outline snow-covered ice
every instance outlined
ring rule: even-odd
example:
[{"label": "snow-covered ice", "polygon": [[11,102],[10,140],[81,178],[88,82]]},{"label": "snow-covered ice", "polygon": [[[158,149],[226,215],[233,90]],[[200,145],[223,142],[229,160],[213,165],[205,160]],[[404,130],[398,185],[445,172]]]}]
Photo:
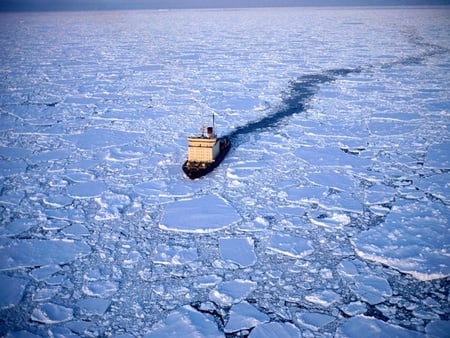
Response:
[{"label": "snow-covered ice", "polygon": [[421,337],[425,336],[421,333],[413,331],[394,325],[386,323],[380,320],[363,316],[356,316],[349,319],[339,328],[337,332],[336,337],[360,337],[362,333],[365,335],[372,337],[406,337]]},{"label": "snow-covered ice", "polygon": [[16,306],[21,300],[23,296],[25,289],[26,285],[28,284],[28,280],[5,276],[0,276],[0,286],[1,284],[0,293],[0,308],[3,309]]},{"label": "snow-covered ice", "polygon": [[71,320],[73,317],[73,309],[69,308],[59,305],[51,303],[44,303],[39,305],[34,309],[31,315],[31,320],[34,321],[47,324],[52,324],[64,322]]},{"label": "snow-covered ice", "polygon": [[170,313],[164,321],[164,322],[158,324],[148,333],[143,336],[146,338],[153,338],[188,337],[223,338],[224,334],[218,330],[217,326],[212,319],[189,306],[184,306]]},{"label": "snow-covered ice", "polygon": [[282,235],[274,234],[270,239],[268,246],[267,246],[269,250],[294,258],[300,258],[304,257],[313,253],[314,249],[312,245],[310,240],[301,237],[288,235]]},{"label": "snow-covered ice", "polygon": [[245,329],[250,329],[262,323],[269,322],[270,318],[265,314],[261,312],[249,303],[245,302],[241,302],[232,306],[230,310],[230,317],[224,329],[224,332],[229,333],[237,332],[241,331]]},{"label": "snow-covered ice", "polygon": [[[0,249],[0,337],[174,337],[315,337],[406,336],[446,337],[449,330],[450,295],[450,183],[450,36],[449,7],[361,8],[319,8],[21,13],[0,13]],[[234,146],[219,167],[205,177],[193,181],[186,178],[180,168],[187,155],[187,138],[209,123],[214,111],[216,132],[229,135]]]},{"label": "snow-covered ice", "polygon": [[239,215],[228,203],[218,196],[214,195],[205,195],[205,196],[193,198],[194,199],[176,201],[166,206],[160,225],[162,229],[182,232],[203,233],[218,231],[230,226],[241,219]]},{"label": "snow-covered ice", "polygon": [[213,302],[221,306],[227,307],[240,302],[247,298],[253,290],[257,287],[257,283],[249,280],[236,279],[238,280],[225,281],[220,283],[211,291],[209,295],[209,299]]},{"label": "snow-covered ice", "polygon": [[18,269],[22,267],[37,267],[50,264],[65,264],[87,255],[91,252],[90,247],[83,242],[71,240],[51,240],[25,239],[6,244],[5,242],[0,251],[0,270],[5,270]]},{"label": "snow-covered ice", "polygon": [[250,238],[219,238],[219,248],[222,259],[235,263],[242,267],[246,267],[254,265],[256,263],[257,259],[254,252],[254,241]]}]

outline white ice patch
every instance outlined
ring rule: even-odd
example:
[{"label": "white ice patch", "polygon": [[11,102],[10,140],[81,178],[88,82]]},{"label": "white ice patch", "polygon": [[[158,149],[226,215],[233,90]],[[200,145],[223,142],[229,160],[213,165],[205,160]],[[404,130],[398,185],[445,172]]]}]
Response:
[{"label": "white ice patch", "polygon": [[406,338],[423,337],[424,335],[418,332],[405,329],[405,328],[384,322],[374,318],[362,316],[356,316],[358,317],[353,317],[344,322],[342,326],[338,328],[335,337],[360,338],[363,332],[364,336],[376,338],[394,337],[401,338]]},{"label": "white ice patch", "polygon": [[252,305],[244,301],[244,302],[233,305],[230,310],[230,316],[228,321],[224,329],[225,333],[230,333],[252,328],[262,323],[269,322],[270,318],[268,316],[257,309]]},{"label": "white ice patch", "polygon": [[90,247],[83,242],[68,240],[44,240],[30,239],[28,240],[21,240],[8,245],[4,245],[0,249],[0,270],[9,270],[24,267],[33,267],[54,264],[61,264],[68,263],[78,258],[88,255],[91,251]]},{"label": "white ice patch", "polygon": [[19,303],[23,296],[25,288],[29,281],[24,279],[0,275],[0,309],[2,310],[8,308],[13,307]]},{"label": "white ice patch", "polygon": [[272,323],[267,323],[256,326],[251,332],[248,338],[271,338],[275,337],[292,338],[298,338],[302,336],[300,330],[292,324],[288,323],[270,322]]},{"label": "white ice patch", "polygon": [[87,296],[105,298],[111,297],[118,291],[119,285],[117,282],[106,280],[96,280],[94,281],[88,281],[83,285],[82,290]]},{"label": "white ice patch", "polygon": [[305,300],[309,301],[308,302],[316,304],[327,308],[335,304],[341,300],[341,297],[335,292],[331,290],[323,290],[315,292],[305,296]]},{"label": "white ice patch", "polygon": [[307,256],[313,253],[314,249],[312,244],[310,240],[301,237],[290,235],[280,235],[276,234],[271,237],[269,241],[268,248],[270,250],[290,257],[297,258],[302,258]]},{"label": "white ice patch", "polygon": [[425,192],[425,194],[429,194],[432,198],[437,199],[441,201],[446,205],[450,205],[450,172],[442,172],[444,173],[437,174],[417,182],[417,186],[420,190]]},{"label": "white ice patch", "polygon": [[339,172],[335,170],[321,170],[323,171],[308,173],[307,178],[312,182],[317,185],[326,187],[330,189],[335,189],[341,191],[354,191],[356,183],[349,174]]},{"label": "white ice patch", "polygon": [[351,220],[349,216],[345,214],[335,213],[330,214],[326,214],[320,211],[317,213],[310,213],[308,214],[310,222],[316,225],[328,228],[336,229],[340,229],[349,224],[350,224]]},{"label": "white ice patch", "polygon": [[57,195],[53,194],[43,198],[43,203],[46,207],[53,208],[62,208],[66,206],[68,206],[73,202],[72,198],[66,195]]},{"label": "white ice patch", "polygon": [[332,316],[320,313],[312,312],[303,312],[295,314],[296,323],[301,326],[313,331],[317,331],[323,327],[334,321],[336,318]]},{"label": "white ice patch", "polygon": [[205,338],[224,338],[224,334],[220,332],[216,324],[212,319],[189,306],[184,306],[170,313],[165,320],[154,325],[150,332],[144,335],[144,338],[171,338],[175,337],[192,338],[196,338],[200,337]]},{"label": "white ice patch", "polygon": [[22,174],[26,171],[27,165],[25,161],[15,160],[5,161],[1,160],[3,161],[0,161],[0,177],[14,176],[15,175]]},{"label": "white ice patch", "polygon": [[361,302],[353,302],[348,304],[344,304],[339,308],[348,316],[355,316],[360,314],[364,314],[367,310],[367,305]]},{"label": "white ice patch", "polygon": [[47,324],[55,324],[65,322],[73,319],[73,309],[69,308],[59,305],[51,303],[45,303],[40,305],[32,311],[31,320],[42,323]]},{"label": "white ice patch", "polygon": [[90,128],[83,133],[70,135],[66,137],[69,141],[74,143],[78,146],[76,147],[87,150],[95,150],[101,148],[125,145],[134,142],[144,134],[133,132],[128,132],[117,130],[97,128]]},{"label": "white ice patch", "polygon": [[245,280],[237,279],[238,280],[229,281],[220,283],[215,289],[210,292],[209,297],[210,300],[215,303],[222,307],[226,307],[240,302],[246,298],[256,287],[257,283],[249,280]]},{"label": "white ice patch", "polygon": [[220,254],[223,260],[229,261],[237,264],[242,267],[248,267],[254,265],[256,262],[256,256],[254,252],[254,241],[250,238],[219,238],[219,244]]},{"label": "white ice patch", "polygon": [[195,279],[194,283],[194,287],[197,288],[203,289],[205,288],[209,288],[215,286],[222,281],[222,279],[216,275],[207,275],[205,276],[200,276]]},{"label": "white ice patch", "polygon": [[450,321],[442,320],[433,320],[435,321],[431,321],[426,327],[425,330],[428,336],[431,337],[447,337],[450,331]]},{"label": "white ice patch", "polygon": [[28,230],[34,226],[38,223],[39,223],[39,220],[30,218],[17,218],[15,219],[14,219],[10,222],[5,224],[1,224],[0,227],[0,237],[12,237],[17,235]]},{"label": "white ice patch", "polygon": [[425,162],[425,166],[427,167],[439,169],[450,169],[450,141],[446,141],[441,143],[430,146],[427,153],[427,157]]},{"label": "white ice patch", "polygon": [[361,298],[361,300],[365,301],[370,304],[373,305],[380,303],[392,296],[392,291],[388,281],[384,278],[372,275],[366,275],[362,274],[357,276],[354,282],[354,284],[350,285],[350,289]]},{"label": "white ice patch", "polygon": [[360,233],[351,239],[357,253],[363,258],[377,261],[409,274],[420,280],[428,280],[450,276],[450,240],[447,217],[438,210],[424,203],[403,201],[402,205],[398,202],[388,215],[384,224]]},{"label": "white ice patch", "polygon": [[195,261],[198,257],[197,248],[187,248],[176,246],[171,246],[164,244],[159,244],[155,249],[155,253],[153,258],[153,262],[157,264],[172,265],[183,265]]},{"label": "white ice patch", "polygon": [[338,147],[329,147],[325,148],[317,147],[301,147],[294,152],[296,156],[308,162],[312,166],[317,166],[329,168],[343,168],[350,169],[354,167],[366,167],[370,166],[370,161],[361,157],[356,156],[347,154]]},{"label": "white ice patch", "polygon": [[105,299],[93,297],[87,297],[89,298],[85,298],[78,300],[77,305],[80,309],[85,315],[98,315],[100,316],[104,314],[110,305],[112,301]]},{"label": "white ice patch", "polygon": [[121,194],[117,194],[107,191],[102,193],[100,197],[95,198],[95,201],[100,205],[100,209],[97,213],[95,217],[96,221],[105,221],[119,218],[123,214],[126,207],[130,205],[131,201],[129,196]]},{"label": "white ice patch", "polygon": [[384,301],[388,298],[392,296],[392,290],[388,281],[384,278],[377,275],[368,268],[366,264],[358,261],[343,260],[338,266],[337,271],[344,281],[345,280],[350,289],[363,301],[373,305],[378,304]]},{"label": "white ice patch", "polygon": [[62,270],[60,266],[56,264],[52,264],[52,265],[43,266],[35,269],[34,270],[30,272],[30,277],[31,276],[37,281],[44,281],[46,280],[58,272]]},{"label": "white ice patch", "polygon": [[208,233],[220,230],[228,227],[237,222],[241,219],[239,215],[233,207],[228,204],[225,200],[215,195],[208,195],[189,200],[182,200],[174,202],[166,206],[163,216],[159,225],[161,229],[175,231],[190,233]]},{"label": "white ice patch", "polygon": [[90,181],[86,182],[82,182],[73,184],[67,187],[67,192],[71,197],[81,199],[92,198],[100,196],[103,192],[107,190],[108,186],[104,182],[98,181]]}]

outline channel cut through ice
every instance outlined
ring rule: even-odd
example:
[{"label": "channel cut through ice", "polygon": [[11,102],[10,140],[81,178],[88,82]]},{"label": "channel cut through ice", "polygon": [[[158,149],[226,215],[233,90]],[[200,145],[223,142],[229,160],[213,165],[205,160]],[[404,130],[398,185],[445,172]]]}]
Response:
[{"label": "channel cut through ice", "polygon": [[[84,12],[56,13],[0,13],[0,314],[0,336],[131,337],[235,337],[360,337],[362,331],[369,336],[444,337],[450,332],[449,315],[450,241],[449,226],[450,166],[450,10],[445,8],[325,8]],[[186,156],[187,137],[208,121],[214,111],[218,133],[230,135],[234,146],[222,164],[206,177],[191,182],[180,170]]]}]

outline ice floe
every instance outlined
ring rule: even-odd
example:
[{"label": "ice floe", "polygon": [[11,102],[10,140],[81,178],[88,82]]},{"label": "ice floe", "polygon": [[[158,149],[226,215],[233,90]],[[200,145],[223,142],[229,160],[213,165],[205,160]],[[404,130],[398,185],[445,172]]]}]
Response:
[{"label": "ice floe", "polygon": [[403,272],[408,273],[421,280],[426,280],[446,277],[450,275],[450,264],[447,256],[450,251],[450,238],[448,234],[448,218],[439,209],[426,207],[426,203],[403,201],[396,204],[388,215],[384,224],[360,233],[352,239],[358,254],[362,257],[372,260],[378,261],[393,267]]},{"label": "ice floe", "polygon": [[323,327],[334,321],[336,318],[332,316],[326,314],[314,312],[299,312],[301,313],[296,313],[295,317],[296,323],[301,326],[313,331],[318,331]]},{"label": "ice floe", "polygon": [[92,198],[100,196],[107,189],[107,185],[103,182],[99,181],[90,181],[86,182],[82,182],[71,185],[70,184],[67,188],[69,196],[80,199],[85,198]]},{"label": "ice floe", "polygon": [[174,246],[170,246],[163,244],[159,244],[155,250],[155,254],[153,258],[153,262],[158,264],[177,265],[181,265],[189,263],[194,261],[198,258],[198,254],[196,248],[186,248]]},{"label": "ice floe", "polygon": [[219,248],[222,259],[235,263],[242,267],[246,267],[254,265],[256,262],[256,256],[254,252],[254,241],[250,238],[219,238]]},{"label": "ice floe", "polygon": [[0,282],[1,286],[0,291],[0,309],[8,308],[17,305],[22,298],[25,288],[29,281],[25,279],[15,278],[16,277],[2,276],[0,274]]},{"label": "ice floe", "polygon": [[104,314],[110,305],[111,301],[107,299],[98,298],[94,297],[88,297],[90,298],[86,298],[80,299],[77,303],[77,305],[80,309],[85,315],[96,315],[100,316]]},{"label": "ice floe", "polygon": [[[0,13],[0,218],[0,335],[7,337],[174,337],[310,337],[409,336],[447,337],[448,316],[450,168],[449,163],[449,12],[447,8],[419,8],[282,9],[59,12],[55,13]],[[214,111],[217,134],[229,134],[234,147],[218,168],[201,180],[187,180],[181,169],[187,150],[186,138],[210,121]]]},{"label": "ice floe", "polygon": [[237,303],[241,302],[243,300],[256,288],[257,284],[256,282],[249,280],[236,279],[231,281],[225,281],[218,284],[209,294],[209,299],[213,302],[223,307],[230,306]]},{"label": "ice floe", "polygon": [[261,312],[252,305],[246,302],[242,302],[232,306],[230,310],[230,316],[228,321],[224,329],[224,333],[231,333],[240,331],[246,329],[250,329],[260,324],[264,323],[269,322],[270,318],[265,314]]},{"label": "ice floe", "polygon": [[271,323],[260,324],[253,329],[248,337],[251,338],[266,338],[275,337],[298,338],[302,336],[300,330],[292,324],[288,323],[271,322]]},{"label": "ice floe", "polygon": [[297,236],[291,235],[286,235],[276,234],[271,237],[268,244],[268,249],[274,252],[278,253],[294,258],[302,258],[311,254],[315,251],[311,240]]},{"label": "ice floe", "polygon": [[199,312],[190,306],[184,306],[172,312],[160,323],[155,324],[151,330],[143,336],[146,338],[159,338],[182,337],[193,338],[197,337],[214,338],[223,338],[224,334],[219,330],[216,323],[212,319],[212,318]]},{"label": "ice floe", "polygon": [[390,324],[374,318],[362,316],[357,316],[346,320],[336,333],[336,337],[346,337],[350,338],[355,337],[361,337],[362,331],[366,335],[372,337],[380,337],[378,338],[387,337],[421,337],[425,336],[421,333],[406,329],[399,326]]},{"label": "ice floe", "polygon": [[46,240],[30,239],[13,242],[0,248],[0,270],[6,270],[17,269],[23,267],[32,267],[53,264],[64,264],[87,255],[91,252],[90,247],[83,242],[70,240]]},{"label": "ice floe", "polygon": [[134,132],[129,131],[125,131],[110,129],[95,128],[91,128],[80,134],[67,135],[67,139],[76,144],[79,148],[87,150],[106,147],[110,147],[122,145],[126,144],[131,143],[138,138],[142,136],[142,134]]},{"label": "ice floe", "polygon": [[43,303],[34,309],[31,314],[31,320],[42,323],[47,324],[54,324],[59,323],[66,322],[73,319],[73,309],[52,303]]},{"label": "ice floe", "polygon": [[206,195],[198,198],[173,202],[165,207],[164,213],[160,222],[160,228],[167,230],[194,233],[208,233],[224,229],[241,220],[239,215],[232,206],[231,206],[222,198],[216,195]]}]

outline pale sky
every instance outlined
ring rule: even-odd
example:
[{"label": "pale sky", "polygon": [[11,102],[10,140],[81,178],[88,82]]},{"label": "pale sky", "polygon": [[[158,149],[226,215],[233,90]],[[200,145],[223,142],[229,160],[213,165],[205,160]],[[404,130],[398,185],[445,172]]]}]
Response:
[{"label": "pale sky", "polygon": [[0,11],[29,10],[93,10],[97,9],[101,10],[114,9],[142,9],[151,8],[155,9],[178,8],[218,8],[251,7],[268,7],[301,6],[364,6],[369,5],[373,6],[394,5],[450,5],[450,0],[0,0]]}]

